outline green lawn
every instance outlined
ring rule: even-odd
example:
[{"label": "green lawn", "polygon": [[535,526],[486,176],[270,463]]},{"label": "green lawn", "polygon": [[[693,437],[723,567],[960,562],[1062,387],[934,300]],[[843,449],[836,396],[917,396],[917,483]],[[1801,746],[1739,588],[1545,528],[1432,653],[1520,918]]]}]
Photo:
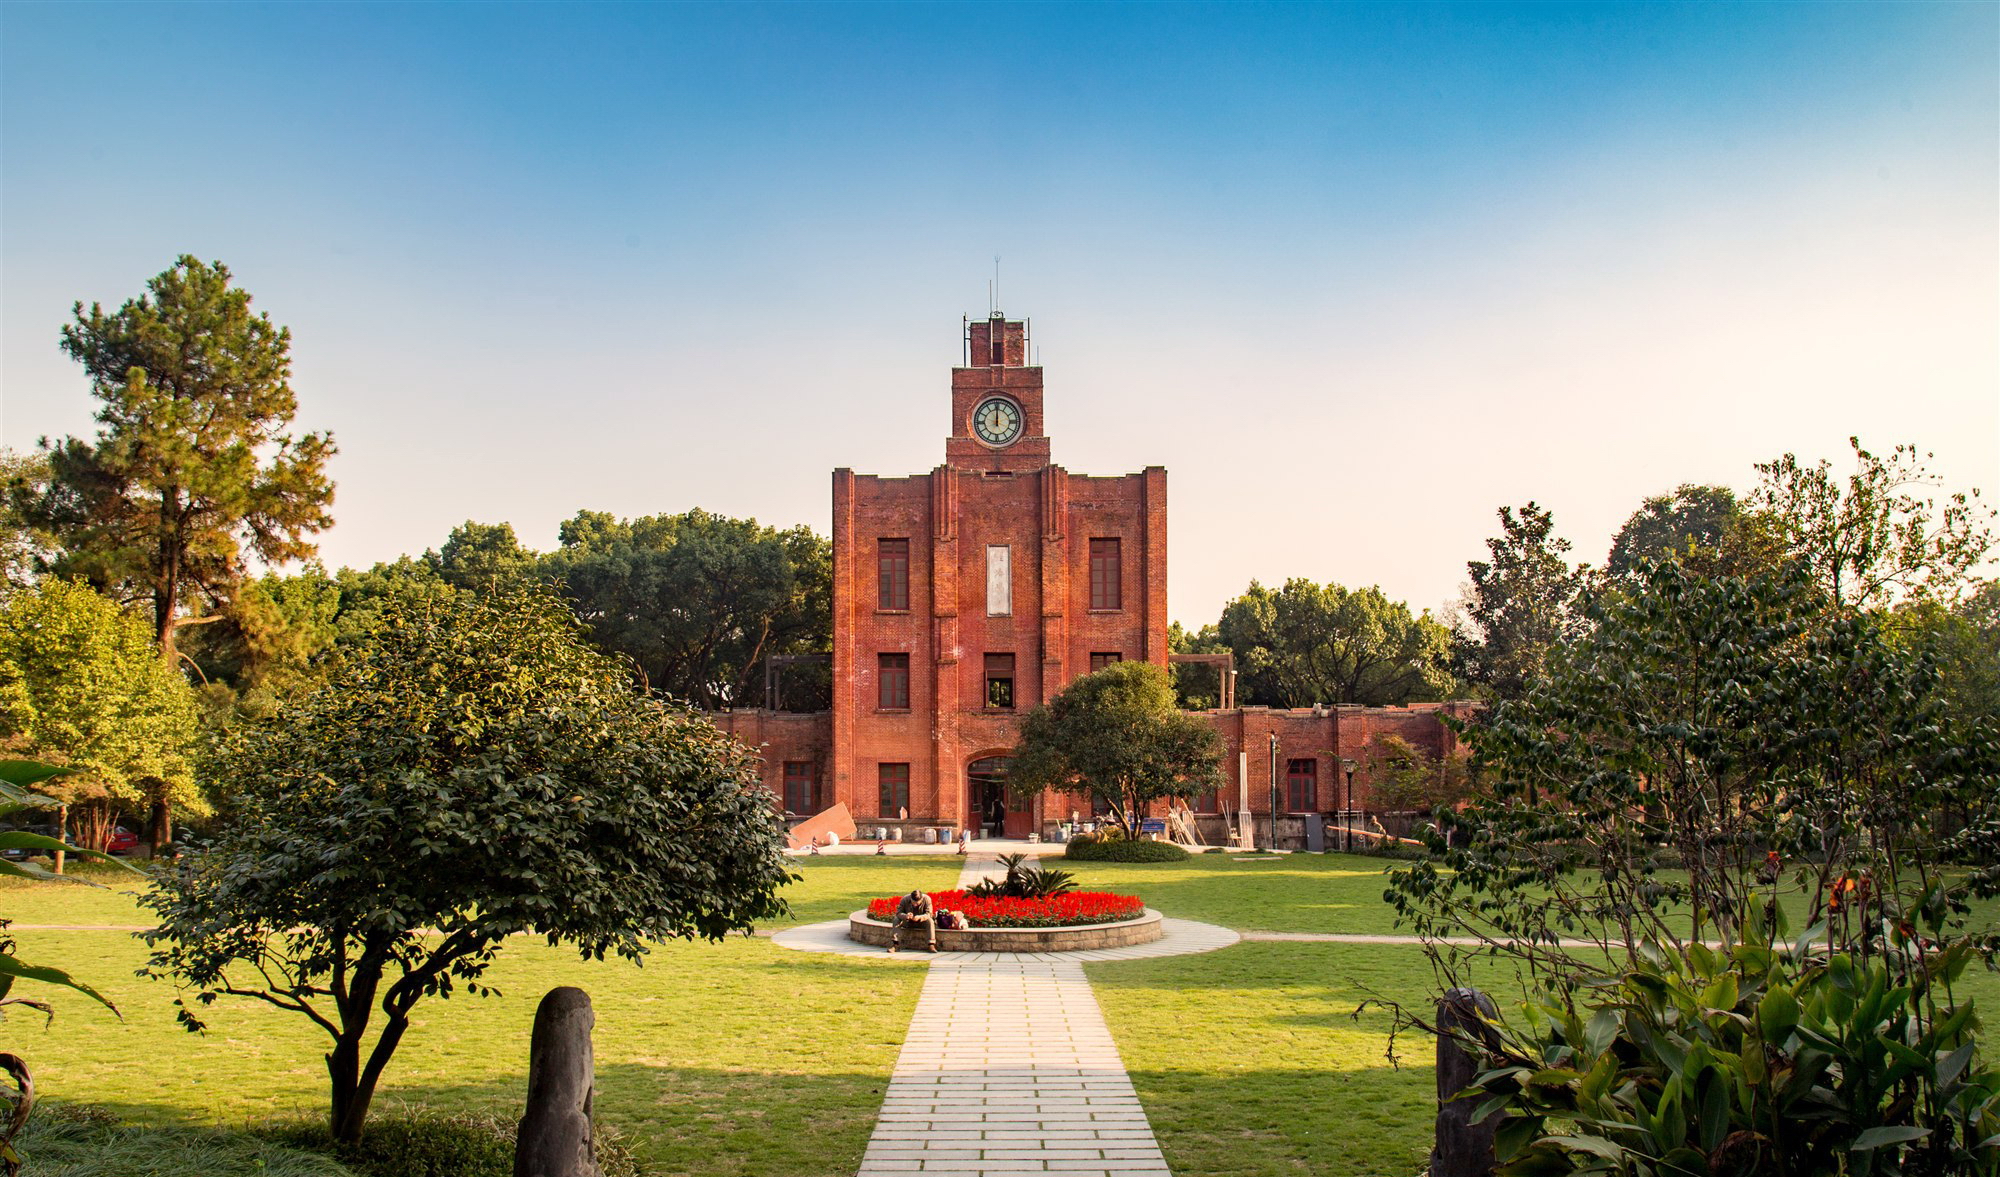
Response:
[{"label": "green lawn", "polygon": [[1196,855],[1181,863],[1140,863],[1072,862],[1057,855],[1043,860],[1043,866],[1058,866],[1075,874],[1080,888],[1137,894],[1166,914],[1244,930],[1343,933],[1395,933],[1393,912],[1381,902],[1387,882],[1384,872],[1399,861],[1358,855],[1296,855],[1240,861],[1233,855]]},{"label": "green lawn", "polygon": [[[826,1177],[855,1172],[925,973],[922,960],[857,959],[788,952],[760,937],[660,946],[641,969],[621,962],[584,962],[524,937],[508,945],[489,977],[505,996],[425,1001],[389,1070],[380,1098],[497,1115],[518,1115],[534,1001],[558,983],[584,986],[594,997],[600,1114],[623,1132],[651,1173]],[[1294,1174],[1411,1177],[1430,1146],[1433,1045],[1418,1035],[1401,1040],[1399,1066],[1386,1059],[1390,1015],[1375,1007],[1353,1018],[1364,999],[1393,1000],[1427,1011],[1434,982],[1420,949],[1402,946],[1250,941],[1213,954],[1088,965],[1089,974],[1174,1172],[1182,1177]],[[76,995],[58,992],[53,1026],[21,1013],[0,1024],[0,1047],[26,1056],[45,1095],[106,1106],[140,1123],[240,1126],[320,1108],[324,1041],[300,1019],[244,1000],[212,1006],[210,1034],[192,1037],[173,1024],[170,987],[133,977],[144,948],[122,931],[19,930],[22,956],[67,968],[104,989],[126,1013],[123,1021]],[[1393,932],[1381,903],[1381,859],[1303,855],[1262,862],[1224,862],[1211,855],[1176,864],[1069,864],[1086,886],[1139,893],[1165,913],[1253,930]],[[800,859],[789,900],[803,922],[837,918],[879,895],[955,881],[959,860],[865,856]],[[0,914],[23,924],[147,923],[129,891],[0,883]],[[1990,1008],[2000,1007],[2000,978],[1982,972],[1965,987]],[[1505,1006],[1513,997],[1507,974],[1483,979]]]},{"label": "green lawn", "polygon": [[[516,1115],[524,1094],[527,1044],[536,1000],[556,984],[579,984],[594,997],[599,1113],[629,1137],[650,1172],[665,1174],[851,1174],[857,1167],[924,976],[919,961],[860,960],[789,952],[761,938],[659,946],[641,968],[614,961],[592,963],[523,937],[507,945],[489,978],[504,996],[423,1001],[386,1077],[380,1099]],[[1,1047],[28,1058],[44,1096],[104,1105],[141,1123],[242,1125],[321,1108],[325,1038],[296,1016],[240,999],[210,1007],[208,1034],[192,1036],[174,1025],[171,987],[134,977],[145,949],[128,934],[114,931],[18,931],[22,957],[63,967],[101,989],[122,1008],[123,1021],[76,994],[54,990],[58,1016],[51,1026],[20,1012],[0,1026]],[[795,890],[808,919],[828,918],[914,874],[939,872],[938,864],[836,858],[810,863]],[[0,913],[21,923],[146,923],[130,894],[26,883],[0,889]]]}]

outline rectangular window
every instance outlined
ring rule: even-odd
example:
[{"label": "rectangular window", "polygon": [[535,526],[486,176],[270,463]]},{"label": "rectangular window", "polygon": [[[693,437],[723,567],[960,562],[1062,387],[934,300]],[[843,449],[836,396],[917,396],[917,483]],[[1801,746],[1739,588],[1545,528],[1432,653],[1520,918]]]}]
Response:
[{"label": "rectangular window", "polygon": [[1015,659],[1013,654],[989,654],[985,655],[985,704],[988,709],[1012,709],[1014,705],[1014,669]]},{"label": "rectangular window", "polygon": [[1193,807],[1194,812],[1204,814],[1215,814],[1220,812],[1220,790],[1208,790],[1196,796]]},{"label": "rectangular window", "polygon": [[878,608],[886,610],[907,610],[909,606],[909,540],[905,538],[878,540]]},{"label": "rectangular window", "polygon": [[900,818],[907,810],[909,803],[910,767],[908,763],[883,763],[878,765],[878,816],[885,818]]},{"label": "rectangular window", "polygon": [[909,654],[880,654],[878,658],[878,708],[885,710],[906,710],[910,708]]},{"label": "rectangular window", "polygon": [[1092,652],[1089,656],[1089,671],[1094,673],[1122,661],[1122,654],[1118,652]]},{"label": "rectangular window", "polygon": [[815,764],[809,761],[801,762],[786,761],[783,766],[784,778],[784,804],[787,812],[808,815],[818,812]]},{"label": "rectangular window", "polygon": [[1095,610],[1121,610],[1121,541],[1117,538],[1092,538],[1089,549],[1090,585],[1090,609]]},{"label": "rectangular window", "polygon": [[1307,758],[1287,760],[1287,806],[1289,812],[1317,812],[1316,760]]},{"label": "rectangular window", "polygon": [[1011,614],[1011,548],[1005,545],[990,545],[986,548],[987,560],[987,615],[992,616],[1006,616]]}]

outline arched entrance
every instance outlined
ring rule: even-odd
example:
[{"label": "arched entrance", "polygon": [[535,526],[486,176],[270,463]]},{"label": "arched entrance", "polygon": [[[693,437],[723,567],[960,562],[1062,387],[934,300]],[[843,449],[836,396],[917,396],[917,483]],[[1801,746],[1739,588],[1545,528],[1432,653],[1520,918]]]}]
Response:
[{"label": "arched entrance", "polygon": [[972,761],[967,767],[968,801],[968,824],[982,836],[1026,839],[1033,827],[1032,799],[1015,797],[1007,787],[1008,756],[986,756]]}]

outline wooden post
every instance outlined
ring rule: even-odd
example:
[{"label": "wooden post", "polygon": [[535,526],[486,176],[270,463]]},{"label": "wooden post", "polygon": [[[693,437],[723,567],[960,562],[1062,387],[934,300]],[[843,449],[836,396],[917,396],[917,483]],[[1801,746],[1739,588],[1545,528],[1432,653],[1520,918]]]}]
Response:
[{"label": "wooden post", "polygon": [[1446,992],[1437,1002],[1436,1082],[1439,1105],[1435,1125],[1435,1145],[1429,1168],[1430,1177],[1490,1177],[1495,1164],[1494,1145],[1497,1116],[1477,1126],[1470,1123],[1477,1101],[1454,1099],[1486,1065],[1477,1043],[1498,1050],[1497,1034],[1482,1018],[1497,1018],[1497,1009],[1491,999],[1476,989],[1456,988]]},{"label": "wooden post", "polygon": [[594,1072],[591,1032],[595,1021],[588,994],[579,988],[565,986],[552,989],[538,1006],[532,1034],[526,1111],[518,1130],[513,1177],[602,1177],[595,1160],[591,1121]]}]

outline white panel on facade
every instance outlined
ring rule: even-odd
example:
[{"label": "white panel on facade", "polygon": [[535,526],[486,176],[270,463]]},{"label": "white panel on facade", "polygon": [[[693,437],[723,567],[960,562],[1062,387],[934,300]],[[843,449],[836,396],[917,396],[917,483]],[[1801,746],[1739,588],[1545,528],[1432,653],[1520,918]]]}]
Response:
[{"label": "white panel on facade", "polygon": [[1003,616],[1011,614],[1011,570],[1010,547],[1005,545],[989,545],[987,549],[987,612],[989,616]]}]

